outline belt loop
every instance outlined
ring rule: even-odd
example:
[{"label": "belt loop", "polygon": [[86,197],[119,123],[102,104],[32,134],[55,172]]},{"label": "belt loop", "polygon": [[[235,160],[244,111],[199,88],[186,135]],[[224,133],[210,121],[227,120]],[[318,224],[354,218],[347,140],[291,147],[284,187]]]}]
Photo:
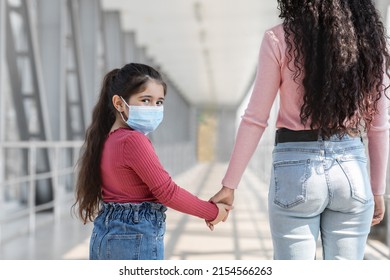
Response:
[{"label": "belt loop", "polygon": [[105,218],[105,225],[107,226],[110,219],[113,211],[114,211],[114,207],[110,204],[105,205],[108,207],[105,207],[109,209],[107,209],[108,211],[108,212]]},{"label": "belt loop", "polygon": [[132,210],[133,210],[133,222],[135,223],[139,223],[139,206],[137,205],[135,205]]},{"label": "belt loop", "polygon": [[364,143],[362,133],[360,129],[359,131],[359,136],[362,143]]}]

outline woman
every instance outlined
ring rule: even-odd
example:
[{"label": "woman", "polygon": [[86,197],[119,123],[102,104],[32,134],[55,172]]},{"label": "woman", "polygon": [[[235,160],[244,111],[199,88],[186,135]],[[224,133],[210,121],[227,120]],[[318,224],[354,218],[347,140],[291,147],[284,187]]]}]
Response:
[{"label": "woman", "polygon": [[163,119],[163,105],[166,93],[166,85],[157,71],[151,67],[143,64],[130,63],[121,68],[110,71],[104,78],[99,99],[93,111],[92,122],[87,131],[83,154],[80,160],[76,189],[78,212],[84,222],[95,221],[90,243],[90,259],[164,259],[165,212],[167,207],[208,220],[213,225],[224,219],[231,207],[220,203],[216,204],[199,199],[174,183],[170,176],[161,165],[147,134],[155,130]]},{"label": "woman", "polygon": [[[384,197],[389,146],[389,104],[387,96],[389,58],[384,27],[372,1],[366,0],[279,0],[278,5],[283,23],[268,30],[264,35],[260,50],[257,73],[251,98],[240,125],[228,169],[222,181],[223,188],[211,199],[216,202],[233,203],[234,192],[248,163],[256,148],[266,127],[271,107],[278,92],[280,93],[280,105],[276,125],[278,129],[276,133],[272,173],[269,192],[269,216],[275,259],[315,259],[316,241],[321,236],[324,259],[363,259],[366,241],[372,225],[380,223],[385,214]],[[370,169],[370,177],[367,171],[365,148],[361,136],[362,132],[367,134]]]}]

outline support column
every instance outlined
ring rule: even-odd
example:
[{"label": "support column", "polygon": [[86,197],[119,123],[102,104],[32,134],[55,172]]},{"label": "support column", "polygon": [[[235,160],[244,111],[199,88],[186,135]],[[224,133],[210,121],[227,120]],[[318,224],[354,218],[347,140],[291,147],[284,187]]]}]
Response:
[{"label": "support column", "polygon": [[120,13],[116,11],[105,11],[104,14],[104,19],[105,41],[105,46],[107,57],[107,72],[115,68],[119,68],[123,66],[124,62],[123,39],[123,34],[120,22]]},{"label": "support column", "polygon": [[[6,2],[7,8],[6,17],[6,41],[7,39],[6,51],[7,69],[9,73],[9,80],[11,88],[11,97],[17,112],[16,115],[18,134],[18,140],[39,140],[43,141],[52,139],[51,127],[50,123],[48,98],[47,98],[42,69],[40,47],[37,29],[36,12],[35,7],[31,1],[24,0],[19,2]],[[45,203],[52,199],[52,183],[50,179],[38,181],[36,188],[36,200],[37,204]],[[39,160],[37,163],[35,172],[38,174],[51,171],[51,160],[50,153],[46,150],[37,150]],[[27,175],[30,170],[27,151],[22,151],[21,156],[21,171]]]},{"label": "support column", "polygon": [[80,0],[79,3],[80,29],[81,37],[80,39],[82,58],[84,66],[85,87],[86,93],[85,91],[86,102],[85,107],[87,111],[86,118],[86,123],[90,124],[91,112],[95,103],[96,97],[99,93],[101,81],[105,73],[105,56],[102,14],[100,1],[92,0]]},{"label": "support column", "polygon": [[64,79],[65,75],[65,47],[66,43],[65,38],[65,34],[66,0],[60,0],[56,1],[48,0],[37,0],[37,26],[42,66],[43,77],[45,88],[50,94],[47,95],[47,100],[50,106],[48,111],[53,140],[66,140],[65,111],[65,83]]},{"label": "support column", "polygon": [[86,89],[85,67],[84,63],[82,49],[82,40],[80,18],[80,9],[78,1],[67,0],[67,5],[68,11],[67,18],[69,21],[67,25],[67,39],[69,43],[68,49],[69,53],[67,60],[66,78],[67,86],[67,100],[66,100],[68,136],[68,140],[83,139],[87,124],[86,120],[88,115]]},{"label": "support column", "polygon": [[[5,113],[5,104],[4,83],[4,76],[5,56],[5,49],[6,31],[5,27],[6,21],[5,22],[6,14],[6,8],[5,1],[7,0],[0,0],[0,113],[0,143],[5,140],[5,136],[4,138],[5,133],[4,122],[5,116],[4,111]],[[2,178],[1,173],[2,168],[2,163],[0,163],[0,179]]]},{"label": "support column", "polygon": [[[6,9],[5,0],[0,0],[0,144],[5,141],[5,114],[6,116],[5,104],[4,75],[5,59],[5,43],[6,35],[5,31],[6,31],[5,27],[6,21],[5,22],[6,14]],[[0,182],[5,181],[5,170],[4,151],[0,146]],[[4,204],[4,189],[0,185],[0,204]]]},{"label": "support column", "polygon": [[136,42],[135,33],[133,32],[126,32],[124,35],[124,50],[125,48],[124,57],[126,63],[137,62],[138,60],[137,46]]}]

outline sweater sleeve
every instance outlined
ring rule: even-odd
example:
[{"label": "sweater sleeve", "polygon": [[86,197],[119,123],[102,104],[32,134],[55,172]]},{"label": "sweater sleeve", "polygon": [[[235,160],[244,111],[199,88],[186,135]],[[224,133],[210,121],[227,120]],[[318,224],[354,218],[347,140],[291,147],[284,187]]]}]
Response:
[{"label": "sweater sleeve", "polygon": [[241,120],[227,171],[222,181],[223,186],[234,189],[237,188],[243,174],[251,158],[255,151],[263,133],[268,124],[269,115],[281,82],[281,53],[278,44],[278,39],[271,29],[264,36],[261,45],[258,60],[259,58],[254,87],[248,105]]},{"label": "sweater sleeve", "polygon": [[385,193],[386,185],[386,181],[387,169],[389,153],[389,130],[390,126],[389,121],[389,110],[390,102],[383,94],[378,103],[378,114],[374,118],[370,128],[367,133],[370,168],[371,187],[374,195],[382,195]]},{"label": "sweater sleeve", "polygon": [[218,208],[214,203],[202,200],[184,189],[178,186],[163,167],[160,162],[149,139],[144,135],[140,133],[134,133],[126,139],[124,150],[125,156],[128,160],[129,165],[149,188],[153,195],[157,198],[159,202],[178,211],[195,216],[210,221],[215,219],[218,214]]}]

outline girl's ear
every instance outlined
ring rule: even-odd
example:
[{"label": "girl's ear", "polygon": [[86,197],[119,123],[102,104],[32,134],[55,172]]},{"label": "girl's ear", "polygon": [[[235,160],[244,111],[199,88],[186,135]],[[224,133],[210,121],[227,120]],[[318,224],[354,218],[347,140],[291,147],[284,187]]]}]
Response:
[{"label": "girl's ear", "polygon": [[112,102],[115,109],[119,112],[123,112],[124,108],[123,107],[124,105],[121,97],[117,95],[114,95],[112,98]]}]

